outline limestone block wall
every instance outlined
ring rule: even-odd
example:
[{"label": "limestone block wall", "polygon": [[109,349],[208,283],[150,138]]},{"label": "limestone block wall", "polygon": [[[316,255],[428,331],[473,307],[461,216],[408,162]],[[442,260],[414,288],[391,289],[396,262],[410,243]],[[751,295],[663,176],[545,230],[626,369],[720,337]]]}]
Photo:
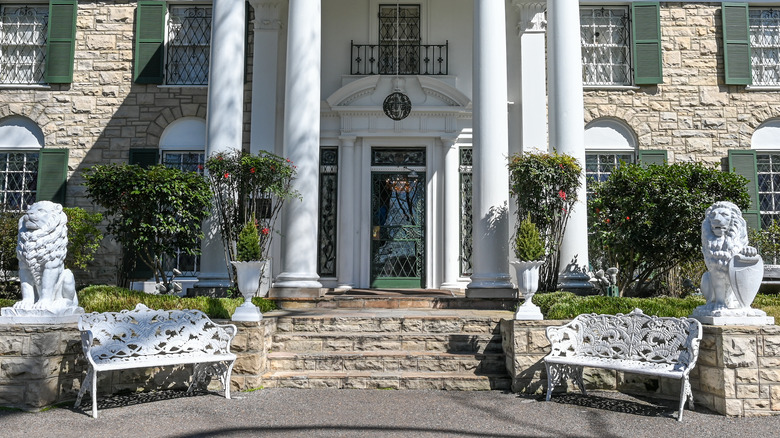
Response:
[{"label": "limestone block wall", "polygon": [[666,149],[670,161],[700,161],[722,164],[728,149],[750,148],[751,135],[760,124],[773,117],[780,117],[780,97],[777,90],[748,91],[745,86],[725,86],[720,2],[705,3],[661,2],[660,6],[663,53],[663,84],[623,90],[587,90],[584,94],[586,124],[600,117],[616,118],[623,121],[635,132],[640,149]]},{"label": "limestone block wall", "polygon": [[[76,324],[54,325],[34,325],[0,324],[0,406],[34,411],[61,402],[75,400],[88,367],[81,348],[79,331]],[[275,319],[264,319],[257,323],[237,322],[238,333],[233,341],[231,351],[238,355],[231,379],[231,390],[238,391],[255,389],[262,386],[262,376],[267,368],[266,356],[276,324]],[[100,373],[98,377],[98,390],[99,400],[111,394],[169,389],[186,389],[191,379],[192,365],[149,368],[142,368]],[[221,383],[215,378],[208,389],[221,392]],[[229,322],[217,320],[220,324]]]}]

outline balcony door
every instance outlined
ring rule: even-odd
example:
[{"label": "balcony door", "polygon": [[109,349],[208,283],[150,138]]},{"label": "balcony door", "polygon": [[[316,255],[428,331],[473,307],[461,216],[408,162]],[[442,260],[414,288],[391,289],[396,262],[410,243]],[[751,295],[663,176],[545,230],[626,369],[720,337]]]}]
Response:
[{"label": "balcony door", "polygon": [[420,5],[408,4],[399,5],[379,5],[379,74],[398,74],[402,75],[413,74],[419,74],[421,34],[420,27]]}]

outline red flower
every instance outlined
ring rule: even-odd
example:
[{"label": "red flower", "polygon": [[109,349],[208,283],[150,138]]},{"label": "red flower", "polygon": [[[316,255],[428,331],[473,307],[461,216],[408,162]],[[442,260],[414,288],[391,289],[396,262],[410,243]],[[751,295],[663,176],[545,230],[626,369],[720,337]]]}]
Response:
[{"label": "red flower", "polygon": [[254,174],[255,172],[255,168],[253,167],[251,168],[250,169],[250,173]]},{"label": "red flower", "polygon": [[630,219],[630,217],[628,216],[626,216],[626,220],[629,221]]},{"label": "red flower", "polygon": [[597,214],[600,213],[600,209],[598,208],[596,208],[595,211]]},{"label": "red flower", "polygon": [[199,165],[197,166],[198,170],[203,170],[203,165]]},{"label": "red flower", "polygon": [[223,157],[221,156],[219,156],[217,157],[218,161],[223,161]]},{"label": "red flower", "polygon": [[563,190],[559,190],[558,195],[561,199],[565,201],[566,199],[566,194]]},{"label": "red flower", "polygon": [[288,157],[286,160],[286,162],[291,163],[291,161]]},{"label": "red flower", "polygon": [[564,167],[562,163],[559,163],[559,166],[562,170]]},{"label": "red flower", "polygon": [[271,165],[273,166],[270,166],[270,170],[275,171],[275,166]]},{"label": "red flower", "polygon": [[228,172],[225,172],[224,177],[225,178],[227,179],[230,176]]},{"label": "red flower", "polygon": [[607,218],[605,222],[609,224],[611,222],[609,218]]},{"label": "red flower", "polygon": [[269,228],[266,227],[261,230],[261,233],[264,235],[268,235],[270,232]]}]

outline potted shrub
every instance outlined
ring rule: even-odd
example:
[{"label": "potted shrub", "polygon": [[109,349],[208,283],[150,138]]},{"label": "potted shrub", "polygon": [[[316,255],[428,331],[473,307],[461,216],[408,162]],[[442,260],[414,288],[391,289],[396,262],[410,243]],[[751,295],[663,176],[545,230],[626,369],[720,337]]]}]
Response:
[{"label": "potted shrub", "polygon": [[253,215],[244,225],[238,236],[236,244],[236,260],[230,262],[236,270],[236,283],[245,301],[242,305],[238,307],[232,317],[233,321],[258,321],[262,319],[262,315],[259,309],[250,301],[259,289],[261,280],[263,276],[267,262],[263,257],[262,244],[262,236],[267,236],[270,232],[266,227],[259,231],[257,221]]},{"label": "potted shrub", "polygon": [[521,221],[515,234],[514,245],[515,255],[519,261],[510,262],[515,267],[519,292],[524,297],[524,303],[518,309],[515,315],[515,319],[530,320],[543,320],[539,307],[532,303],[532,298],[538,288],[539,282],[539,268],[544,262],[545,249],[543,240],[536,226],[531,220],[530,215]]}]

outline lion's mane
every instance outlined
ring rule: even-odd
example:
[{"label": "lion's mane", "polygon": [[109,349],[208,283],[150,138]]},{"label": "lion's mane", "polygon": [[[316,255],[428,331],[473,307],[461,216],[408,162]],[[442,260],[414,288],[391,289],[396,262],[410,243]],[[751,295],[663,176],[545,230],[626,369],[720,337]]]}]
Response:
[{"label": "lion's mane", "polygon": [[[746,222],[742,216],[740,209],[733,203],[725,201],[721,201],[715,203],[706,210],[705,219],[702,223],[702,252],[707,266],[709,270],[718,269],[718,265],[725,267],[733,256],[739,253],[744,247],[748,245],[747,226]],[[711,219],[711,211],[722,208],[729,210],[731,218],[729,227],[723,235],[719,237],[714,234],[712,230]]]},{"label": "lion's mane", "polygon": [[[54,211],[41,215],[41,211],[29,211],[19,220],[19,234],[17,246],[17,256],[26,263],[37,287],[41,286],[41,277],[46,266],[55,261],[55,266],[63,264],[67,253],[67,217],[60,207]],[[37,215],[36,222],[38,229],[28,229],[31,219],[30,214]]]}]

